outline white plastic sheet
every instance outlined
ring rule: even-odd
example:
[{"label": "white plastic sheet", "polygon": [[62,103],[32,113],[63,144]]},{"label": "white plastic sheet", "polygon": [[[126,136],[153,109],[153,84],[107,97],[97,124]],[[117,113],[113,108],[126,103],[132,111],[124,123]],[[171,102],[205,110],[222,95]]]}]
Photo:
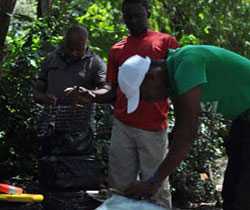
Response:
[{"label": "white plastic sheet", "polygon": [[108,199],[100,206],[95,210],[166,210],[166,208],[164,208],[149,202],[144,200],[137,200],[128,198],[123,196],[117,195],[113,195],[112,197]]}]

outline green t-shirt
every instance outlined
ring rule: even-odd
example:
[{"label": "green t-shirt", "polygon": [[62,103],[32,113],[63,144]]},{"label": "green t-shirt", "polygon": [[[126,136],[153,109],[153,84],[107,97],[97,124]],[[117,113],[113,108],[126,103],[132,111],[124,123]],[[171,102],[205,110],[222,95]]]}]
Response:
[{"label": "green t-shirt", "polygon": [[201,102],[212,102],[216,104],[216,110],[227,118],[233,119],[245,111],[250,108],[250,60],[240,55],[225,49],[213,46],[205,45],[190,45],[174,50],[170,50],[168,55],[167,62],[172,97],[183,94],[195,87],[200,85],[202,89],[202,95]]}]

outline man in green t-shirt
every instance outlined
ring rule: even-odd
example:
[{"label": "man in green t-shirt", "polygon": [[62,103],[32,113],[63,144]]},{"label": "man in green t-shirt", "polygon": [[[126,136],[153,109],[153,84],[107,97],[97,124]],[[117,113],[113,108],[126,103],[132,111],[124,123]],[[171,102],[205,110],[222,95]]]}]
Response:
[{"label": "man in green t-shirt", "polygon": [[223,114],[225,117],[233,120],[229,141],[226,148],[228,153],[229,159],[224,181],[223,188],[224,210],[250,210],[250,204],[249,200],[250,190],[250,168],[249,164],[250,158],[250,129],[250,121],[247,114],[250,107],[250,60],[235,53],[215,46],[198,45],[194,46],[188,46],[174,50],[170,50],[166,60],[155,61],[136,55],[129,58],[119,67],[118,81],[121,89],[128,99],[128,110],[133,111],[137,109],[139,98],[149,101],[156,101],[170,96],[174,105],[175,115],[175,126],[173,130],[173,143],[167,156],[153,176],[146,182],[137,182],[127,189],[127,195],[143,197],[147,198],[156,192],[163,180],[173,172],[173,171],[187,155],[191,147],[194,138],[197,132],[198,123],[198,119],[200,112],[200,102],[213,102],[216,106],[218,112]]}]

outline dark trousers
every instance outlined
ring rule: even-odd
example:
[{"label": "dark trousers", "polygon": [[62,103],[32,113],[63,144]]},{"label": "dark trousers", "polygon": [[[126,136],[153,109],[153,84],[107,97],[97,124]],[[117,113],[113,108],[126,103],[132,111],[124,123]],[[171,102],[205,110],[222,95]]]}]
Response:
[{"label": "dark trousers", "polygon": [[222,197],[224,201],[223,204],[223,210],[250,210],[250,122],[243,119],[239,118],[234,120],[231,128],[229,137],[225,143],[226,148],[226,152],[228,156],[228,163],[227,168],[225,174],[223,186]]}]

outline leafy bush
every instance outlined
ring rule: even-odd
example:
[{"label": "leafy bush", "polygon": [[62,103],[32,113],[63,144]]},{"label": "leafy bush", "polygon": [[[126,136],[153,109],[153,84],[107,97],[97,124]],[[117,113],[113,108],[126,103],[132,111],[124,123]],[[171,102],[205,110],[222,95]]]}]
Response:
[{"label": "leafy bush", "polygon": [[212,202],[220,202],[220,198],[221,199],[216,190],[216,184],[218,184],[218,180],[222,179],[221,169],[216,161],[221,158],[225,156],[225,152],[223,146],[223,138],[227,135],[228,125],[230,124],[229,121],[225,121],[221,116],[212,112],[207,106],[206,110],[210,110],[209,112],[205,111],[200,119],[200,126],[198,136],[193,142],[193,146],[187,159],[181,163],[181,164],[175,172],[171,177],[171,180],[173,192],[173,196],[175,201],[178,205],[182,205],[187,206],[191,203]]}]

